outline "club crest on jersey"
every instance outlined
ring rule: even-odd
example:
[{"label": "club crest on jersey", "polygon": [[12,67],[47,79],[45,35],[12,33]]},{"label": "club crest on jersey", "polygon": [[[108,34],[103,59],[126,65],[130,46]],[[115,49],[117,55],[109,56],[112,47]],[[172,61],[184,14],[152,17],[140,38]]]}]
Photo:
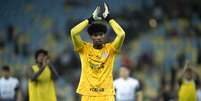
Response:
[{"label": "club crest on jersey", "polygon": [[107,58],[109,54],[106,52],[105,51],[102,55],[102,57],[106,59]]}]

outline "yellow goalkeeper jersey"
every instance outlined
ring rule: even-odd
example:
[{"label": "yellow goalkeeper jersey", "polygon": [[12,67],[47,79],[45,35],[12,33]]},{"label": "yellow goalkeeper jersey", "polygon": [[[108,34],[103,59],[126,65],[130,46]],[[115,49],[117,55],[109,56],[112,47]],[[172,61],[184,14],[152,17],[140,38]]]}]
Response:
[{"label": "yellow goalkeeper jersey", "polygon": [[[29,101],[56,101],[56,97],[55,90],[54,86],[53,81],[51,78],[51,72],[48,66],[46,66],[45,69],[37,79],[38,80],[34,81],[29,80]],[[39,71],[39,67],[37,65],[33,65],[32,68],[34,72],[35,73]]]},{"label": "yellow goalkeeper jersey", "polygon": [[124,40],[125,34],[124,30],[121,27],[114,19],[109,20],[109,24],[112,28],[116,34],[115,40],[110,43],[104,44],[104,45],[102,49],[95,49],[91,43],[86,42],[81,39],[80,35],[81,31],[82,31],[88,26],[89,22],[88,20],[85,20],[80,23],[71,29],[71,36],[74,47],[74,48],[79,54],[81,60],[82,68],[81,76],[79,85],[76,92],[84,96],[113,96],[115,92],[114,93],[113,80],[112,72],[113,70],[113,65],[115,58],[116,53],[119,51],[122,45]]},{"label": "yellow goalkeeper jersey", "polygon": [[97,96],[114,95],[113,78],[112,74],[113,68],[113,63],[115,58],[116,50],[112,45],[111,43],[105,44],[103,48],[99,50],[100,49],[97,49],[93,48],[92,44],[84,42],[84,44],[82,48],[78,50],[81,60],[82,66],[82,71],[79,85],[76,92],[82,95]]}]

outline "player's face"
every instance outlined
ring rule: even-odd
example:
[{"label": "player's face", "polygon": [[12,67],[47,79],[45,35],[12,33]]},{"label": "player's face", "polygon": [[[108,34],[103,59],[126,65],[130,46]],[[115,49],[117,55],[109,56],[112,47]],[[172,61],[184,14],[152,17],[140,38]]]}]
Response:
[{"label": "player's face", "polygon": [[121,68],[120,69],[120,77],[124,78],[128,78],[129,74],[129,70],[127,68],[123,67]]},{"label": "player's face", "polygon": [[43,53],[40,53],[37,57],[37,63],[42,63],[44,58],[47,56]]},{"label": "player's face", "polygon": [[100,45],[104,44],[105,40],[105,34],[94,34],[90,36],[92,37],[91,38],[92,40],[94,45],[100,46]]},{"label": "player's face", "polygon": [[192,71],[186,71],[185,73],[185,77],[187,80],[191,80],[193,78],[193,74]]},{"label": "player's face", "polygon": [[4,70],[3,71],[3,76],[8,77],[10,76],[10,71]]}]

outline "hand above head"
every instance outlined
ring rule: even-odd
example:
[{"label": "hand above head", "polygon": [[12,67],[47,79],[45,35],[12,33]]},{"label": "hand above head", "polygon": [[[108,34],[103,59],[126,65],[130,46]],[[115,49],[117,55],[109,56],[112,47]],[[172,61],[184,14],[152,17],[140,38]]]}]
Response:
[{"label": "hand above head", "polygon": [[102,15],[104,19],[108,17],[107,16],[109,15],[109,10],[108,6],[104,1],[104,8],[105,10]]},{"label": "hand above head", "polygon": [[92,14],[93,19],[96,20],[102,20],[101,16],[100,18],[99,15],[101,12],[100,5],[99,7],[98,5]]},{"label": "hand above head", "polygon": [[109,6],[105,1],[104,3],[104,10],[105,10],[102,15],[103,19],[107,21],[108,22],[110,22],[108,21],[112,19],[112,18],[109,11]]},{"label": "hand above head", "polygon": [[92,16],[88,19],[90,24],[91,23],[94,21],[101,20],[103,19],[99,16],[101,12],[100,6],[97,6],[93,13],[92,12]]}]

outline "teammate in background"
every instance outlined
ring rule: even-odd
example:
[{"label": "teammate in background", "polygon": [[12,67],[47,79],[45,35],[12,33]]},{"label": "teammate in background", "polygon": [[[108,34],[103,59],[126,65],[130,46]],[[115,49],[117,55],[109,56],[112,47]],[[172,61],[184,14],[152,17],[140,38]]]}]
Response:
[{"label": "teammate in background", "polygon": [[57,73],[51,64],[49,59],[48,56],[48,52],[46,50],[40,49],[35,54],[35,56],[36,64],[32,65],[29,72],[29,82],[28,86],[29,94],[29,101],[56,101],[56,97],[55,88],[53,80],[53,78],[57,76]]},{"label": "teammate in background", "polygon": [[130,72],[128,68],[124,67],[121,67],[119,73],[119,75],[120,77],[114,81],[114,85],[116,92],[116,101],[143,101],[142,98],[143,97],[142,92],[142,87],[137,79],[129,77]]},{"label": "teammate in background", "polygon": [[199,83],[199,78],[197,73],[193,70],[192,65],[191,66],[188,60],[186,63],[183,71],[180,78],[179,79],[179,86],[178,97],[178,101],[197,101],[197,97],[196,90]]},{"label": "teammate in background", "polygon": [[4,66],[3,65],[2,70],[3,77],[0,78],[0,101],[22,101],[22,97],[21,95],[19,82],[17,78],[11,76],[11,71],[9,66]]},{"label": "teammate in background", "polygon": [[[113,69],[113,64],[115,59],[115,55],[117,54],[121,47],[123,43],[125,35],[124,31],[120,26],[109,14],[108,6],[104,3],[105,10],[102,15],[102,17],[98,16],[100,13],[100,7],[98,6],[94,12],[91,18],[87,19],[86,19],[73,28],[71,30],[71,36],[73,43],[75,51],[79,53],[81,61],[82,67],[82,71],[79,85],[77,89],[77,94],[78,92],[81,96],[81,100],[84,101],[114,101],[114,95],[115,93],[113,83],[113,77],[112,73]],[[100,20],[100,22],[104,20],[110,25],[116,34],[116,38],[112,42],[108,43],[106,43],[105,36],[106,38],[107,29],[106,25],[97,22],[95,21]],[[92,44],[87,42],[82,40],[80,36],[80,32],[84,30],[88,25],[90,25],[89,26],[87,30],[89,35],[92,40]]]}]

